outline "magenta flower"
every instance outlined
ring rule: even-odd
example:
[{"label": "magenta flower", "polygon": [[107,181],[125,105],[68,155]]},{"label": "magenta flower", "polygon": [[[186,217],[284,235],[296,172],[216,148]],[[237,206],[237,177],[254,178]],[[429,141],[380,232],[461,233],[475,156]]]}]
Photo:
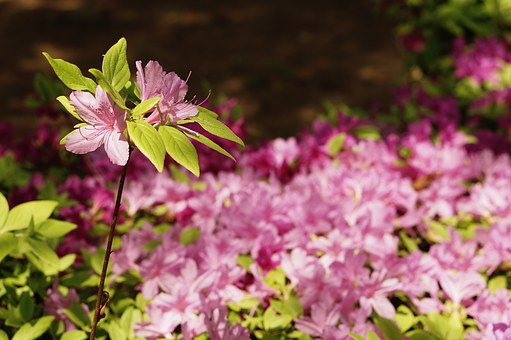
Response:
[{"label": "magenta flower", "polygon": [[129,151],[129,145],[122,132],[126,129],[125,115],[125,111],[116,106],[109,98],[105,91],[98,86],[96,90],[95,96],[87,92],[81,91],[73,91],[70,96],[70,102],[75,108],[80,117],[85,121],[86,125],[80,127],[69,134],[66,138],[65,146],[68,151],[77,154],[85,154],[94,151],[103,145],[106,152],[111,162],[117,165],[125,165],[128,159]]},{"label": "magenta flower", "polygon": [[147,123],[167,122],[167,120],[174,122],[194,116],[199,112],[196,106],[184,99],[188,89],[186,82],[173,72],[168,73],[164,72],[160,64],[155,61],[149,61],[143,69],[141,61],[136,61],[137,73],[137,83],[140,89],[141,100],[143,101],[153,97],[160,97],[161,99],[156,109],[146,119]]}]

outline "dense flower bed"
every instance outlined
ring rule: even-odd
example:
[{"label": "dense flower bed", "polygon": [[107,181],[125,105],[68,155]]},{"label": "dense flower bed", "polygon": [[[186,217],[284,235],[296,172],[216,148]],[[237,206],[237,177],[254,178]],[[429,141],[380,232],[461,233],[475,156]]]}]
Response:
[{"label": "dense flower bed", "polygon": [[[333,111],[296,137],[271,140],[260,146],[241,150],[226,140],[218,143],[236,157],[237,164],[198,144],[202,176],[196,179],[174,164],[167,164],[161,174],[136,150],[131,156],[112,264],[108,274],[109,302],[97,336],[112,339],[154,338],[213,339],[378,339],[506,339],[511,337],[511,301],[510,288],[511,238],[510,78],[511,50],[505,39],[472,23],[473,18],[491,19],[495,9],[479,2],[405,2],[404,10],[421,15],[404,23],[399,39],[411,60],[407,81],[394,91],[394,103],[377,114]],[[0,125],[0,190],[8,199],[11,213],[23,201],[46,200],[48,214],[15,230],[5,230],[1,214],[0,218],[0,338],[28,339],[43,336],[64,339],[85,339],[90,329],[90,316],[105,250],[102,246],[114,208],[114,193],[121,168],[111,164],[103,149],[79,159],[63,152],[58,145],[62,123],[51,104],[38,107],[43,122],[31,137],[17,143],[9,127]],[[211,99],[209,105],[240,136],[246,136],[244,121],[235,114],[238,109],[234,100],[219,102]],[[467,10],[467,19],[444,20],[446,11]],[[41,77],[38,84],[49,93],[57,89]],[[18,238],[19,251],[7,243]],[[46,251],[39,253],[34,245],[41,245]],[[51,215],[67,222],[48,219]],[[0,213],[4,205],[0,194]]]}]

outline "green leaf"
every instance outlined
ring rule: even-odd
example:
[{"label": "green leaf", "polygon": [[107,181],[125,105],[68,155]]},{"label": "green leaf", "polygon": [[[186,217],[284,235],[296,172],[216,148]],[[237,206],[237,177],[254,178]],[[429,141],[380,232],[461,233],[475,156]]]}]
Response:
[{"label": "green leaf", "polygon": [[379,336],[373,331],[372,330],[368,330],[367,334],[368,334],[367,340],[380,340]]},{"label": "green leaf", "polygon": [[39,201],[34,201],[23,203],[11,209],[7,217],[7,219],[1,231],[7,231],[23,229],[28,227],[32,218],[35,226],[46,220],[52,213],[58,203],[54,201],[41,200]]},{"label": "green leaf", "polygon": [[16,186],[21,187],[25,186],[28,182],[31,176],[28,172],[23,169],[16,161],[12,153],[8,152],[2,157],[0,157],[0,186],[8,187],[6,189],[11,189]]},{"label": "green leaf", "polygon": [[186,246],[187,245],[192,244],[197,242],[200,237],[202,231],[198,228],[187,228],[180,233],[179,237],[180,243]]},{"label": "green leaf", "polygon": [[31,253],[27,253],[27,256],[32,263],[46,275],[56,275],[59,271],[59,259],[57,255],[54,250],[49,247],[45,242],[32,238],[28,238],[27,242],[31,249]]},{"label": "green leaf", "polygon": [[403,332],[404,332],[411,328],[416,322],[416,318],[412,311],[406,306],[404,305],[400,305],[397,310],[397,312],[395,315],[395,319],[402,333]]},{"label": "green leaf", "polygon": [[96,69],[89,69],[89,72],[95,76],[98,83],[104,91],[108,93],[112,100],[121,108],[128,110],[128,109],[125,104],[124,100],[119,93],[106,79],[102,72]]},{"label": "green leaf", "polygon": [[128,307],[123,313],[120,319],[119,324],[124,332],[130,340],[134,337],[134,333],[133,328],[134,324],[142,321],[142,312],[139,310],[133,307]]},{"label": "green leaf", "polygon": [[354,130],[354,134],[357,138],[371,140],[376,140],[376,141],[381,139],[381,136],[377,128],[373,126],[368,125],[366,126],[361,126],[357,128]]},{"label": "green leaf", "polygon": [[488,288],[493,294],[497,291],[504,288],[507,288],[507,280],[506,276],[502,275],[500,275],[493,278],[488,281]]},{"label": "green leaf", "polygon": [[198,177],[200,173],[200,170],[198,160],[198,156],[195,148],[193,145],[185,135],[175,128],[164,126],[159,126],[158,132],[165,146],[167,152],[176,162],[184,167]]},{"label": "green leaf", "polygon": [[341,150],[344,144],[346,137],[345,133],[338,133],[330,138],[327,143],[329,154],[332,157],[337,155]]},{"label": "green leaf", "polygon": [[190,133],[186,133],[186,130],[185,132],[188,137],[198,141],[203,144],[215,151],[233,160],[234,161],[236,161],[234,157],[227,151],[219,145],[207,137],[203,135],[200,134],[196,135]]},{"label": "green leaf", "polygon": [[237,258],[237,264],[242,267],[247,271],[249,272],[250,270],[249,268],[251,264],[255,262],[250,255],[239,255]]},{"label": "green leaf", "polygon": [[0,192],[0,230],[1,230],[6,221],[9,210],[9,206],[7,201],[4,195]]},{"label": "green leaf", "polygon": [[154,106],[162,99],[159,97],[154,97],[146,100],[137,105],[131,112],[133,116],[139,116],[144,114],[150,110],[154,108]]},{"label": "green leaf", "polygon": [[199,113],[195,116],[188,118],[191,120],[198,123],[203,129],[212,134],[217,136],[237,143],[244,146],[243,142],[232,130],[209,113],[210,111],[203,108],[199,106],[197,106]]},{"label": "green leaf", "polygon": [[83,120],[78,114],[75,109],[71,104],[69,99],[65,96],[60,96],[55,99],[64,107],[64,109],[74,117],[79,120],[83,122]]},{"label": "green leaf", "polygon": [[160,136],[154,127],[146,122],[141,120],[137,121],[127,121],[128,132],[130,138],[133,142],[140,150],[153,164],[160,173],[161,171],[162,173],[165,155],[165,146]]},{"label": "green leaf", "polygon": [[390,320],[388,320],[377,315],[374,318],[374,320],[375,324],[380,331],[384,337],[385,340],[398,340],[403,339],[400,329],[396,326],[394,322]]},{"label": "green leaf", "polygon": [[47,238],[56,238],[64,236],[72,230],[76,229],[76,225],[72,223],[53,219],[48,219],[40,224],[36,226],[34,230],[38,233],[42,235]]},{"label": "green leaf", "polygon": [[120,91],[130,79],[130,72],[127,60],[127,43],[125,38],[121,38],[118,42],[111,47],[106,53],[103,59],[102,68],[103,73],[107,82],[109,82],[116,91]]},{"label": "green leaf", "polygon": [[436,340],[438,339],[424,331],[420,330],[415,330],[406,334],[409,340]]},{"label": "green leaf", "polygon": [[84,330],[89,330],[90,322],[89,316],[87,314],[79,303],[75,301],[73,301],[70,307],[71,308],[63,309],[63,311],[65,314],[73,323],[79,327]]},{"label": "green leaf", "polygon": [[78,330],[73,330],[71,331],[66,332],[61,336],[60,340],[84,340],[88,338],[86,333],[84,331]]},{"label": "green leaf", "polygon": [[293,316],[285,314],[281,314],[274,308],[270,306],[270,307],[266,309],[263,315],[263,324],[265,330],[269,330],[285,328],[289,326],[293,320]]},{"label": "green leaf", "polygon": [[367,340],[362,336],[353,332],[349,332],[348,335],[352,337],[353,339],[358,340]]},{"label": "green leaf", "polygon": [[35,309],[35,304],[34,299],[27,293],[29,292],[25,292],[21,294],[20,300],[19,305],[18,305],[22,319],[26,322],[32,320]]},{"label": "green leaf", "polygon": [[[105,253],[105,249],[101,247],[102,248],[98,248],[96,252],[91,255],[90,260],[90,265],[93,270],[99,275],[101,274],[104,261]],[[107,273],[109,273],[112,265],[112,263],[110,262],[107,269]]]},{"label": "green leaf", "polygon": [[61,59],[54,59],[47,53],[43,51],[43,54],[50,64],[58,77],[66,86],[72,90],[86,90],[94,94],[96,87],[96,83],[92,79],[85,77],[77,66]]},{"label": "green leaf", "polygon": [[2,330],[0,328],[0,340],[9,340],[9,338],[7,334]]},{"label": "green leaf", "polygon": [[59,271],[63,271],[70,267],[74,262],[76,258],[76,254],[67,254],[59,259]]},{"label": "green leaf", "polygon": [[277,267],[276,269],[273,269],[268,272],[266,276],[263,280],[264,283],[270,287],[276,289],[280,291],[284,288],[285,288],[285,282],[286,278],[284,273],[281,267]]},{"label": "green leaf", "polygon": [[119,325],[116,321],[112,321],[108,324],[107,329],[108,333],[111,340],[125,340],[127,339],[127,335],[124,331]]},{"label": "green leaf", "polygon": [[31,340],[39,338],[42,335],[48,330],[54,318],[53,316],[46,316],[39,318],[36,322],[24,324],[13,336],[12,340]]}]

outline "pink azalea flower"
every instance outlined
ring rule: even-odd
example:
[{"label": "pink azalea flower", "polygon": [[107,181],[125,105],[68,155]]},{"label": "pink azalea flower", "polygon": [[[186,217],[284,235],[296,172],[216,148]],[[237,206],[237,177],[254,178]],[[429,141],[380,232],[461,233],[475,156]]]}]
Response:
[{"label": "pink azalea flower", "polygon": [[452,301],[455,306],[465,305],[470,304],[471,300],[470,299],[480,293],[486,286],[486,282],[480,274],[476,272],[461,272],[453,273],[449,271],[444,271],[440,273],[439,281],[443,291],[447,297]]},{"label": "pink azalea flower", "polygon": [[87,124],[87,125],[80,127],[67,136],[65,146],[68,151],[78,154],[85,154],[94,151],[103,145],[106,152],[111,162],[117,165],[125,165],[128,159],[129,153],[129,145],[122,132],[126,129],[125,115],[125,111],[116,106],[110,99],[105,91],[98,86],[96,90],[95,96],[87,92],[81,91],[73,91],[70,96],[70,102],[75,107],[76,111]]},{"label": "pink azalea flower", "polygon": [[155,109],[146,120],[149,123],[156,123],[161,121],[166,122],[167,120],[174,122],[185,119],[189,117],[194,116],[199,112],[196,106],[189,102],[185,101],[185,96],[187,92],[188,88],[186,81],[182,80],[176,73],[172,72],[168,73],[164,72],[160,64],[155,61],[149,61],[146,66],[142,69],[142,61],[136,61],[137,73],[137,83],[140,89],[141,99],[143,101],[153,97],[160,97],[161,99],[158,104],[159,110]]}]

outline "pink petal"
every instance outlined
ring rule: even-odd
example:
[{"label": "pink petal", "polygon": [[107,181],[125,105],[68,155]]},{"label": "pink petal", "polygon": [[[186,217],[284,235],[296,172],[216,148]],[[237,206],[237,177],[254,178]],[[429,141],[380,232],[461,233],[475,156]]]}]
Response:
[{"label": "pink petal", "polygon": [[181,120],[194,116],[198,114],[198,110],[194,104],[182,102],[172,106],[172,111],[169,112],[170,116],[170,120],[171,122],[175,122]]},{"label": "pink petal", "polygon": [[175,102],[179,102],[183,100],[188,90],[188,87],[185,81],[180,78],[176,73],[172,72],[166,74],[164,78],[164,83],[162,91],[163,96],[166,100]]},{"label": "pink petal", "polygon": [[155,61],[149,61],[143,70],[141,61],[136,61],[137,75],[137,83],[140,89],[142,101],[146,100],[152,97],[159,96],[163,85],[163,80],[165,73],[159,63]]},{"label": "pink petal", "polygon": [[129,155],[129,145],[124,136],[121,132],[115,131],[111,131],[106,137],[104,147],[109,159],[112,163],[117,165],[124,166],[127,162]]},{"label": "pink petal", "polygon": [[100,124],[104,121],[98,114],[98,102],[94,96],[91,93],[82,91],[73,91],[70,96],[70,102],[75,108],[77,112],[84,120],[92,125]]},{"label": "pink petal", "polygon": [[76,154],[85,154],[93,151],[103,144],[103,140],[104,132],[100,130],[96,129],[92,125],[87,125],[75,130],[74,132],[67,136],[66,141],[65,148],[69,151]]},{"label": "pink petal", "polygon": [[371,303],[375,311],[381,316],[387,319],[393,319],[395,314],[395,309],[394,307],[387,298],[382,296],[383,297],[373,297]]}]

